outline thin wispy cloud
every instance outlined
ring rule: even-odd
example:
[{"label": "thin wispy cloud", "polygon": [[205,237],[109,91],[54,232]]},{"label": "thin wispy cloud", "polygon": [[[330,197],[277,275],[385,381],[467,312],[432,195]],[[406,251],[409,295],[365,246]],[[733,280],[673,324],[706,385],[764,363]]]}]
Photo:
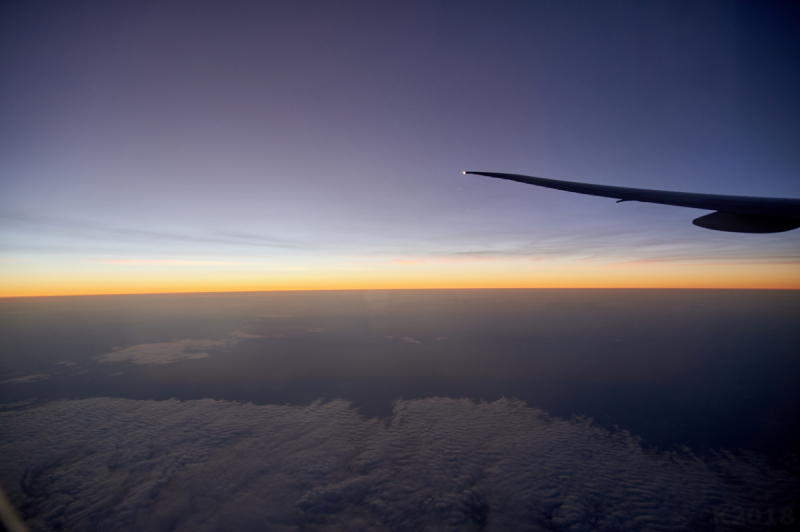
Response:
[{"label": "thin wispy cloud", "polygon": [[24,384],[38,381],[42,380],[46,380],[50,378],[50,374],[34,374],[5,380],[0,382],[0,384]]},{"label": "thin wispy cloud", "polygon": [[57,218],[45,215],[3,212],[0,216],[7,230],[11,228],[30,233],[74,238],[80,240],[142,243],[147,242],[179,242],[217,244],[236,246],[293,248],[298,247],[300,243],[290,240],[254,234],[217,232],[209,234],[183,233],[149,230],[136,228],[116,227],[108,223],[101,223],[70,218]]},{"label": "thin wispy cloud", "polygon": [[261,263],[252,262],[230,261],[211,261],[189,260],[167,260],[139,259],[93,259],[94,262],[105,264],[132,265],[156,265],[179,266],[190,266],[197,265],[201,266],[208,265],[252,265]]}]

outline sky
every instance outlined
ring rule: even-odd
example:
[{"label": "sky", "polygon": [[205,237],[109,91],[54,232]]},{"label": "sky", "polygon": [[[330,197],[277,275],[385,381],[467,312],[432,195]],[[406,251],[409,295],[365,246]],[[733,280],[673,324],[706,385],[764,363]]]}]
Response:
[{"label": "sky", "polygon": [[788,2],[254,2],[55,3],[34,1],[0,6],[0,296],[353,288],[625,287],[800,288],[800,231],[769,235],[730,234],[699,229],[690,222],[707,211],[607,200],[462,174],[463,170],[506,172],[619,186],[738,195],[800,198],[800,9]]}]

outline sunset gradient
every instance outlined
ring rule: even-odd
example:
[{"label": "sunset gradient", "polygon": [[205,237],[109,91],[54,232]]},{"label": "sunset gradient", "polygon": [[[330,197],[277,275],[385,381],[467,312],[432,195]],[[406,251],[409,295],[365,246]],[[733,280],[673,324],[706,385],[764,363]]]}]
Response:
[{"label": "sunset gradient", "polygon": [[430,288],[800,288],[800,230],[771,235],[726,234],[691,226],[705,211],[593,198],[460,173],[465,169],[515,173],[582,182],[686,192],[800,198],[800,11],[785,2],[507,2],[493,3],[409,2],[391,5],[366,2],[141,2],[121,5],[100,2],[4,5],[0,22],[0,297],[177,292]]},{"label": "sunset gradient", "polygon": [[650,262],[607,263],[554,260],[546,261],[481,259],[477,260],[406,261],[347,263],[280,268],[258,263],[102,262],[77,261],[60,263],[61,272],[23,268],[25,264],[3,263],[3,284],[0,297],[201,292],[227,292],[303,290],[481,288],[711,288],[800,289],[800,267],[792,263],[690,263]]}]

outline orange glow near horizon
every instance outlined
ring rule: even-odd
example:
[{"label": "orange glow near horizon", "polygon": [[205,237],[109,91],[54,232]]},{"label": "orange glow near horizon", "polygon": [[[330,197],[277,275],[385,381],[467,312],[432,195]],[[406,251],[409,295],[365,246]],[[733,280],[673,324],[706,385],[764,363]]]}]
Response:
[{"label": "orange glow near horizon", "polygon": [[0,297],[18,297],[163,293],[277,291],[302,290],[548,288],[649,288],[800,289],[800,263],[730,263],[632,262],[603,263],[559,260],[543,261],[496,259],[423,260],[395,259],[376,262],[344,262],[324,268],[318,265],[292,268],[269,268],[262,264],[218,261],[95,261],[79,263],[55,272],[47,268],[26,268],[21,264],[4,264]]}]

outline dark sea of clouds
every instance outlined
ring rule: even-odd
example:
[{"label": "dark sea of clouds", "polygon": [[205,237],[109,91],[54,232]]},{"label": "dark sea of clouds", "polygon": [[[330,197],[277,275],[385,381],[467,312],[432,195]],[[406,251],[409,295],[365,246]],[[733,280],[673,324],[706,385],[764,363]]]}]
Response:
[{"label": "dark sea of clouds", "polygon": [[317,402],[307,406],[257,405],[226,401],[141,401],[117,398],[96,398],[80,400],[62,400],[0,412],[0,481],[33,530],[172,530],[176,531],[257,530],[735,530],[787,529],[800,486],[795,466],[775,467],[755,453],[712,453],[702,458],[685,451],[659,452],[644,448],[636,437],[624,431],[611,432],[578,418],[565,422],[517,401],[476,402],[443,398],[398,401],[390,419],[365,419],[345,401]]}]

